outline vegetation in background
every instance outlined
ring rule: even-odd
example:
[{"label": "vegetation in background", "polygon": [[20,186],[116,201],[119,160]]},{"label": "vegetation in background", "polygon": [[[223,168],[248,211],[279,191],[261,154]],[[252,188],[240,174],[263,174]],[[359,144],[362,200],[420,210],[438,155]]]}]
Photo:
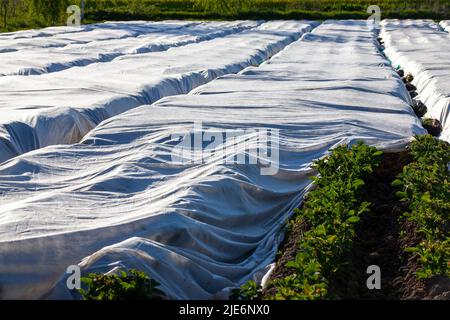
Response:
[{"label": "vegetation in background", "polygon": [[402,189],[397,194],[402,200],[408,203],[410,211],[403,216],[415,225],[422,240],[417,246],[409,248],[406,251],[417,255],[421,268],[417,273],[418,278],[426,279],[439,275],[450,276],[450,175],[448,166],[450,162],[450,145],[429,135],[415,137],[417,138],[411,145],[411,154],[415,161],[404,168],[403,172],[392,184]]},{"label": "vegetation in background", "polygon": [[207,13],[210,12],[219,13],[223,13],[237,15],[241,12],[247,11],[251,8],[252,2],[251,0],[218,0],[214,1],[208,0],[196,0],[195,3],[194,8],[197,8]]},{"label": "vegetation in background", "polygon": [[33,14],[37,15],[37,19],[42,19],[46,24],[50,25],[54,25],[62,22],[63,16],[65,14],[67,7],[71,4],[71,0],[30,0],[30,9]]},{"label": "vegetation in background", "polygon": [[157,288],[160,284],[154,280],[149,278],[145,273],[132,269],[128,273],[124,271],[119,275],[113,274],[109,275],[101,274],[90,274],[86,277],[82,278],[82,282],[88,287],[87,290],[80,289],[80,293],[85,300],[144,300],[161,299],[165,296],[163,292]]},{"label": "vegetation in background", "polygon": [[[366,19],[369,15],[366,11],[369,6],[374,4],[372,0],[305,0],[301,1],[291,0],[85,0],[85,22],[95,22],[107,20],[134,20],[139,19],[150,20],[173,19],[312,19],[321,20],[331,18],[342,19],[347,18]],[[67,18],[65,7],[70,4],[80,5],[81,0],[0,0],[1,31],[43,26],[57,24],[63,24]],[[444,19],[449,17],[450,0],[380,0],[375,3],[381,7],[382,18],[423,18]]]},{"label": "vegetation in background", "polygon": [[79,5],[81,1],[75,0],[0,0],[0,31],[9,31],[34,27],[40,27],[64,24],[67,18],[66,11],[67,7],[71,4]]}]

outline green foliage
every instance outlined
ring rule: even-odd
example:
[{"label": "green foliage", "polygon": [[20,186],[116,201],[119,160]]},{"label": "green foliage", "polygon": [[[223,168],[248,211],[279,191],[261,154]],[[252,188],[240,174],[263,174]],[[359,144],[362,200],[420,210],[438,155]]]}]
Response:
[{"label": "green foliage", "polygon": [[417,136],[410,148],[414,162],[404,168],[402,172],[392,184],[401,190],[396,193],[401,200],[408,203],[410,212],[405,213],[404,217],[415,224],[418,232],[424,239],[416,247],[408,248],[407,252],[416,254],[422,267],[417,273],[418,278],[429,278],[436,275],[446,274],[450,276],[450,188],[450,176],[448,166],[450,159],[450,145],[429,135]]},{"label": "green foliage", "polygon": [[154,280],[149,278],[145,273],[133,269],[129,271],[129,273],[123,271],[120,275],[90,274],[86,277],[82,278],[82,282],[88,286],[87,290],[80,289],[80,293],[85,300],[143,300],[160,299],[164,297],[164,293],[157,288],[160,284]]},{"label": "green foliage", "polygon": [[317,300],[326,297],[328,284],[327,280],[323,274],[322,265],[314,256],[311,251],[308,252],[300,252],[296,255],[295,260],[289,262],[285,265],[292,269],[293,273],[291,275],[275,281],[275,285],[277,290],[273,299],[278,300]]},{"label": "green foliage", "polygon": [[345,146],[340,146],[333,150],[332,155],[323,159],[316,161],[312,167],[319,172],[320,177],[315,179],[318,186],[326,186],[331,181],[351,181],[355,179],[372,173],[374,165],[378,163],[378,159],[382,154],[382,152],[361,143],[359,143],[349,148]]},{"label": "green foliage", "polygon": [[411,144],[410,148],[411,154],[416,161],[427,163],[435,163],[442,166],[447,167],[447,164],[450,163],[450,158],[449,145],[446,141],[439,140],[430,135],[424,135],[420,136],[417,136],[415,141]]},{"label": "green foliage", "polygon": [[251,1],[249,0],[217,0],[213,1],[209,0],[196,0],[195,5],[197,7],[205,12],[223,14],[235,15],[245,10],[249,9]]},{"label": "green foliage", "polygon": [[27,1],[25,0],[0,0],[0,21],[2,21],[3,28],[6,28],[10,19],[16,17],[17,13],[19,13],[25,10],[25,6],[27,5]]},{"label": "green foliage", "polygon": [[294,221],[307,221],[311,227],[298,241],[298,253],[293,261],[288,262],[285,266],[292,269],[292,275],[273,281],[277,292],[273,298],[278,300],[293,299],[311,300],[322,299],[327,296],[328,278],[345,266],[345,255],[351,250],[356,226],[363,214],[369,210],[370,204],[361,200],[361,193],[364,186],[364,179],[371,174],[380,161],[381,152],[360,142],[350,148],[346,146],[340,146],[333,150],[330,156],[315,162],[313,166],[320,175],[314,179],[316,188],[309,193],[302,209],[295,212],[297,216]]},{"label": "green foliage", "polygon": [[433,119],[431,118],[424,118],[422,121],[423,125],[432,125],[432,123]]},{"label": "green foliage", "polygon": [[415,253],[418,255],[420,264],[421,264],[422,268],[418,270],[416,274],[419,279],[427,279],[437,275],[445,275],[450,276],[450,240],[447,236],[447,239],[441,240],[431,239],[433,240],[425,240],[420,243],[415,247],[405,249],[406,252]]},{"label": "green foliage", "polygon": [[250,280],[238,289],[233,290],[231,297],[231,299],[236,300],[257,300],[261,299],[262,293],[262,288],[257,285],[254,280]]},{"label": "green foliage", "polygon": [[66,12],[66,10],[69,5],[69,0],[31,0],[31,6],[34,13],[39,15],[49,24],[57,24],[62,22]]}]

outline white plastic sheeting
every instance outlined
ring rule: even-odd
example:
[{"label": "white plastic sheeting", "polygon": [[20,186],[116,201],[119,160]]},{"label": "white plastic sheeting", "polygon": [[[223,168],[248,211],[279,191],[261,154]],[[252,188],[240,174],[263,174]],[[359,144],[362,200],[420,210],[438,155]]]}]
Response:
[{"label": "white plastic sheeting", "polygon": [[[0,75],[33,75],[59,71],[76,66],[83,66],[97,62],[108,62],[119,56],[130,54],[162,51],[175,47],[203,41],[225,36],[228,34],[240,32],[246,29],[256,27],[261,22],[247,21],[236,21],[234,22],[219,22],[187,23],[181,26],[166,23],[154,24],[146,23],[146,28],[142,28],[142,32],[135,32],[136,24],[130,24],[118,23],[114,25],[109,23],[98,28],[103,32],[118,33],[118,39],[106,40],[94,40],[87,42],[72,44],[59,48],[34,48],[0,54]],[[32,38],[30,42],[51,42],[54,37]],[[135,35],[120,39],[120,34],[132,30]],[[95,36],[88,32],[78,32],[86,39]],[[0,47],[2,42],[0,37]]]},{"label": "white plastic sheeting", "polygon": [[14,76],[0,77],[0,163],[20,154],[50,145],[75,143],[102,121],[112,116],[144,104],[150,104],[165,96],[187,93],[196,87],[206,83],[221,75],[238,72],[246,67],[259,64],[311,29],[311,23],[299,21],[271,21],[263,24],[255,28],[209,41],[173,48],[165,52],[148,53],[122,56],[107,63],[96,63],[86,66],[38,76]]},{"label": "white plastic sheeting", "polygon": [[[323,24],[258,68],[253,66],[238,75],[228,75],[198,88],[192,94],[165,98],[150,106],[142,106],[107,120],[91,132],[80,144],[69,146],[51,146],[13,159],[0,166],[0,284],[3,298],[36,298],[44,296],[54,299],[74,298],[65,285],[64,273],[68,265],[80,263],[83,272],[107,272],[121,268],[136,268],[144,271],[157,280],[171,299],[207,299],[227,296],[230,288],[240,285],[272,263],[282,236],[283,226],[295,207],[299,206],[310,184],[311,161],[325,155],[329,149],[339,144],[362,140],[386,150],[402,149],[413,135],[426,133],[410,107],[410,98],[402,82],[377,49],[375,36],[362,21],[328,22]],[[206,133],[222,134],[226,130],[240,134],[243,129],[279,130],[279,159],[271,163],[280,168],[271,175],[260,175],[264,164],[244,164],[226,163],[217,155],[206,155],[203,162],[188,163],[170,157],[180,141],[178,134],[189,135],[200,130],[192,124],[200,120]],[[258,146],[258,132],[245,131],[238,139],[224,139],[217,147],[226,146],[225,159],[246,155]],[[195,150],[196,157],[208,148],[208,143],[200,143]],[[259,155],[258,160],[265,160],[267,156]]]},{"label": "white plastic sheeting", "polygon": [[78,27],[56,27],[38,30],[25,31],[8,34],[0,34],[0,52],[10,52],[28,49],[47,48],[61,48],[68,45],[75,44],[85,44],[94,41],[101,41],[117,39],[124,39],[130,37],[136,37],[150,32],[159,30],[163,27],[169,31],[178,29],[197,24],[194,22],[185,22],[181,21],[175,22],[143,22],[126,23],[122,22],[114,22],[86,25]]},{"label": "white plastic sheeting", "polygon": [[[50,37],[56,35],[62,34],[77,33],[81,31],[88,31],[99,28],[109,28],[111,24],[117,25],[120,24],[128,24],[126,25],[134,24],[138,24],[148,26],[152,24],[158,24],[162,22],[137,21],[114,21],[110,22],[91,24],[85,24],[78,26],[56,26],[44,28],[24,30],[19,31],[11,32],[0,33],[0,39],[25,39],[41,37]],[[167,20],[162,23],[173,25],[184,26],[191,23],[190,22],[180,21],[173,21]]]},{"label": "white plastic sheeting", "polygon": [[450,142],[450,116],[449,118],[450,106],[450,36],[447,32],[442,30],[439,25],[430,20],[386,20],[382,22],[381,35],[385,42],[385,52],[394,65],[399,65],[407,72],[411,73],[414,77],[413,83],[418,89],[419,96],[416,98],[421,100],[428,107],[428,112],[425,117],[437,119],[441,122],[443,126],[442,139]]},{"label": "white plastic sheeting", "polygon": [[440,22],[441,27],[445,30],[445,31],[450,32],[450,20],[444,20]]}]

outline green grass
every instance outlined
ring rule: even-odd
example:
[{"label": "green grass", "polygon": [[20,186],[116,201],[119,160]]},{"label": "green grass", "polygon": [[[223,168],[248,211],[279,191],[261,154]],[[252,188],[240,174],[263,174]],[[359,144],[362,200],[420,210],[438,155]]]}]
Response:
[{"label": "green grass", "polygon": [[[449,17],[450,0],[437,0],[433,1],[421,0],[406,1],[402,0],[357,0],[353,1],[347,0],[306,0],[302,1],[284,0],[86,0],[86,22],[97,22],[107,20],[151,20],[174,19],[218,19],[222,20],[235,19],[312,19],[316,20],[333,19],[365,19],[369,16],[366,12],[368,6],[375,3],[381,7],[382,18],[416,18],[445,19]],[[22,4],[13,15],[10,11],[6,28],[3,27],[3,19],[1,18],[0,31],[9,31],[33,27],[41,27],[50,24],[44,14],[38,16],[28,4],[35,0],[21,0]],[[66,13],[62,10],[58,24],[63,24],[66,17]],[[69,3],[77,4],[80,0],[74,0]]]}]

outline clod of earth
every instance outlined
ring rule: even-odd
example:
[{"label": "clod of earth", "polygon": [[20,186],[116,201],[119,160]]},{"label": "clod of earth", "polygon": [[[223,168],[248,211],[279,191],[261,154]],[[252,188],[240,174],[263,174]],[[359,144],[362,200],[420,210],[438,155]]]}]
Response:
[{"label": "clod of earth", "polygon": [[450,300],[450,278],[444,275],[439,275],[433,277],[427,281],[427,284],[430,294],[431,295],[440,299],[446,300]]},{"label": "clod of earth", "polygon": [[420,118],[422,118],[427,112],[428,111],[427,108],[424,103],[418,100],[415,100],[413,105],[412,107],[416,115]]},{"label": "clod of earth", "polygon": [[433,136],[437,137],[441,134],[442,130],[443,130],[442,125],[439,120],[435,119],[424,119],[423,122],[423,127]]},{"label": "clod of earth", "polygon": [[417,87],[410,83],[406,83],[406,87],[408,91],[416,91],[417,89]]}]

